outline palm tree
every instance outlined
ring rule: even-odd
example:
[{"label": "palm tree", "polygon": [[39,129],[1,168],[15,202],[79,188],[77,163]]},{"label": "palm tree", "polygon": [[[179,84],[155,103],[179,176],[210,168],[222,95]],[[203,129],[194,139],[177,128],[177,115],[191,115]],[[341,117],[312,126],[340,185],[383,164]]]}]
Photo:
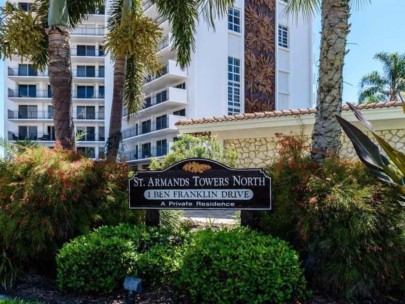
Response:
[{"label": "palm tree", "polygon": [[383,101],[396,101],[398,98],[402,100],[401,92],[405,90],[405,54],[380,52],[375,55],[374,58],[382,62],[383,66],[383,72],[382,76],[379,72],[375,71],[362,77],[360,84],[359,103]]},{"label": "palm tree", "polygon": [[354,4],[359,4],[359,1],[341,0],[291,0],[288,7],[288,11],[297,13],[302,10],[307,15],[312,14],[320,8],[322,25],[321,36],[321,44],[317,99],[316,115],[314,128],[312,136],[312,145],[311,156],[314,161],[323,161],[328,155],[337,155],[341,146],[340,139],[341,129],[334,115],[340,115],[342,106],[343,72],[344,59],[346,52],[346,41],[350,28],[349,20],[351,7]]},{"label": "palm tree", "polygon": [[15,55],[25,58],[33,63],[34,67],[43,72],[48,64],[49,77],[52,93],[52,101],[54,108],[54,121],[56,138],[60,141],[63,148],[72,148],[73,144],[72,99],[72,75],[70,49],[70,30],[83,20],[88,14],[104,4],[104,0],[78,0],[74,1],[58,0],[35,0],[34,9],[27,12],[7,2],[1,13],[0,36],[0,56],[5,59]]},{"label": "palm tree", "polygon": [[109,32],[106,37],[106,49],[114,60],[114,81],[112,107],[110,122],[109,135],[107,143],[107,155],[109,159],[115,160],[117,156],[121,137],[122,115],[123,103],[130,114],[140,110],[142,103],[142,96],[141,87],[147,73],[152,73],[156,71],[160,68],[159,59],[156,55],[158,48],[158,43],[161,36],[161,31],[158,25],[151,19],[143,16],[142,5],[141,1],[137,0],[116,0],[112,4],[108,25]]},{"label": "palm tree", "polygon": [[[142,96],[141,87],[147,73],[153,72],[159,69],[158,59],[150,54],[156,54],[160,32],[156,24],[152,23],[151,20],[141,15],[142,11],[141,0],[118,0],[113,3],[108,25],[110,31],[106,38],[106,47],[115,60],[114,69],[114,82],[113,97],[109,136],[107,144],[107,154],[109,159],[116,159],[121,138],[122,109],[124,104],[128,111],[128,116],[138,111],[142,105]],[[179,65],[183,68],[190,63],[195,41],[194,35],[200,14],[214,27],[214,18],[223,16],[227,11],[228,6],[232,6],[235,0],[200,0],[194,1],[172,0],[151,0],[157,7],[159,13],[168,19],[172,26],[173,47],[177,52],[177,58]],[[136,42],[128,41],[130,36],[132,41],[135,37]]]}]

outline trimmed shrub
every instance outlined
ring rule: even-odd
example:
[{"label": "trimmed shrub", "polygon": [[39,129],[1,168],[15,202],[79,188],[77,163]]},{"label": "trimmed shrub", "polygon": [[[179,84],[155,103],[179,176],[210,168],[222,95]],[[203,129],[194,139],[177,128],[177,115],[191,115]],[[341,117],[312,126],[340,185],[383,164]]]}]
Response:
[{"label": "trimmed shrub", "polygon": [[187,234],[183,231],[173,232],[167,229],[123,224],[115,227],[102,227],[91,233],[79,237],[64,245],[57,256],[57,276],[59,288],[63,290],[67,289],[79,292],[96,292],[107,293],[112,291],[122,284],[123,280],[126,275],[140,276],[144,281],[146,287],[170,281],[171,275],[180,268],[181,246],[187,241]]},{"label": "trimmed shrub", "polygon": [[196,232],[193,236],[192,241],[183,261],[184,267],[181,268],[179,275],[175,278],[174,285],[179,294],[184,293],[196,303],[288,303],[303,298],[305,294],[305,281],[302,270],[299,265],[298,254],[288,246],[286,242],[242,228],[231,230],[204,230]]},{"label": "trimmed shrub", "polygon": [[381,184],[360,162],[343,161],[332,157],[321,164],[312,162],[302,136],[286,136],[279,139],[280,152],[278,160],[269,169],[275,191],[273,195],[274,211],[270,213],[262,213],[259,221],[262,230],[291,242],[304,259],[307,277],[313,288],[321,292],[355,301],[378,296],[382,293],[393,292],[399,289],[404,290],[405,265],[404,212],[396,202],[397,197],[393,189]]},{"label": "trimmed shrub", "polygon": [[17,154],[11,159],[0,161],[0,243],[2,247],[0,252],[4,251],[18,264],[26,265],[30,267],[44,265],[47,270],[53,264],[56,253],[63,243],[76,236],[87,232],[97,225],[125,222],[138,223],[142,218],[142,214],[128,209],[126,192],[128,169],[126,165],[106,162],[95,162],[70,151],[66,151],[57,146],[53,150],[43,147],[26,148],[21,154]]}]

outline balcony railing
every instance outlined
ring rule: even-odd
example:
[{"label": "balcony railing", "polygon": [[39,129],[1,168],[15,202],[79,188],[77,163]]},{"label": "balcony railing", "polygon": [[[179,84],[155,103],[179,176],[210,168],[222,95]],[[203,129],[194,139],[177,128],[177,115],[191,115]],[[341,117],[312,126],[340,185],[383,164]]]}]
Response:
[{"label": "balcony railing", "polygon": [[27,90],[29,91],[16,90],[8,89],[8,97],[25,98],[52,98],[52,93],[47,90],[39,90],[33,91]]},{"label": "balcony railing", "polygon": [[105,56],[105,54],[103,50],[92,50],[78,51],[77,48],[71,48],[71,56],[75,56],[84,57],[88,56],[89,57],[101,57]]},{"label": "balcony railing", "polygon": [[105,76],[105,71],[103,70],[75,70],[74,69],[73,74],[75,77],[83,77],[96,78],[96,77],[100,78],[104,78]]},{"label": "balcony railing", "polygon": [[36,132],[21,134],[12,132],[8,132],[8,140],[23,140],[42,141],[53,141],[55,140],[55,136],[53,134],[45,133],[36,133]]},{"label": "balcony railing", "polygon": [[8,119],[53,119],[54,117],[54,113],[46,111],[14,111],[8,110]]},{"label": "balcony railing", "polygon": [[132,128],[128,129],[122,131],[122,139],[130,138],[133,137],[157,131],[168,128],[169,126],[169,119],[168,117],[164,119],[161,119],[160,121],[148,124],[142,124],[137,127]]},{"label": "balcony railing", "polygon": [[169,70],[169,68],[168,64],[167,64],[163,66],[163,67],[160,71],[153,75],[148,75],[146,78],[145,82],[147,83],[159,78],[167,74]]},{"label": "balcony railing", "polygon": [[164,37],[160,40],[158,46],[159,44],[159,50],[161,50],[168,46],[169,46],[170,40],[169,36],[166,36]]},{"label": "balcony railing", "polygon": [[[28,120],[37,119],[39,120],[44,119],[52,119],[54,118],[54,114],[53,112],[45,111],[14,111],[8,110],[8,119],[30,119]],[[97,112],[93,113],[78,113],[74,115],[73,116],[74,119],[81,120],[102,120],[106,117],[105,116],[104,112]]]},{"label": "balcony railing", "polygon": [[72,95],[74,97],[72,98],[87,99],[103,99],[105,94],[104,93],[103,91],[99,92],[98,91],[88,92],[83,93],[81,92],[74,91]]},{"label": "balcony railing", "polygon": [[34,77],[43,77],[48,76],[48,71],[41,72],[33,70],[25,70],[17,68],[12,68],[8,67],[8,76],[15,76]]},{"label": "balcony railing", "polygon": [[124,159],[127,161],[131,161],[153,157],[160,157],[165,155],[169,152],[168,146],[162,146],[160,147],[152,147],[149,149],[140,149],[137,151],[128,151],[124,153]]},{"label": "balcony railing", "polygon": [[97,28],[93,26],[85,26],[81,25],[83,26],[79,26],[73,29],[71,33],[73,35],[85,35],[100,36],[104,36],[105,32],[105,29],[103,28]]},{"label": "balcony railing", "polygon": [[160,25],[167,20],[167,17],[163,16],[160,16],[154,19],[158,26],[159,25]]}]

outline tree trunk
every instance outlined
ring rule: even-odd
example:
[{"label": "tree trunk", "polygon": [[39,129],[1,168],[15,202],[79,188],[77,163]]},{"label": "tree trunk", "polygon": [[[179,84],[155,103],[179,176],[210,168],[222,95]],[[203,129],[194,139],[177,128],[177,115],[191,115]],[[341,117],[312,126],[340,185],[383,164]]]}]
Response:
[{"label": "tree trunk", "polygon": [[49,54],[49,77],[52,93],[52,102],[54,109],[54,120],[55,134],[56,138],[61,144],[64,149],[73,149],[73,131],[72,108],[72,78],[71,61],[69,40],[70,36],[66,28],[52,26],[49,30],[48,34],[49,38],[49,46],[48,50]]},{"label": "tree trunk", "polygon": [[335,115],[340,115],[342,106],[343,71],[344,59],[346,52],[346,39],[349,32],[349,25],[348,21],[350,14],[349,0],[322,0],[322,31],[319,74],[317,100],[317,104],[316,119],[312,136],[312,148],[311,155],[313,160],[318,161],[322,161],[327,157],[333,155],[337,155],[341,146],[340,140],[341,130],[340,126],[336,120]]},{"label": "tree trunk", "polygon": [[112,105],[111,116],[110,120],[109,137],[107,143],[108,148],[107,155],[108,159],[116,160],[117,156],[121,139],[122,115],[125,80],[126,61],[125,57],[118,57],[115,59],[114,70],[114,81]]}]

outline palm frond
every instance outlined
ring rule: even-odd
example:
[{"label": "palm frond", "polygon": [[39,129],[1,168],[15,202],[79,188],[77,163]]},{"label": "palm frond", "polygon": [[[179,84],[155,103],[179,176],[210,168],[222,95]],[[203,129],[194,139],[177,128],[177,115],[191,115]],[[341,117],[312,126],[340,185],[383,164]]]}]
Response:
[{"label": "palm frond", "polygon": [[371,86],[361,91],[359,95],[359,103],[377,102],[387,101],[388,99],[389,94],[381,92],[381,88],[376,86]]},{"label": "palm frond", "polygon": [[235,1],[233,0],[198,0],[199,14],[202,14],[203,18],[207,21],[209,25],[215,29],[215,19],[218,18],[222,18],[227,13],[228,9],[228,8],[233,6]]},{"label": "palm frond", "polygon": [[143,63],[137,60],[136,56],[130,56],[127,60],[126,70],[126,74],[124,90],[124,98],[123,102],[124,106],[128,111],[128,120],[131,114],[138,112],[142,108],[143,100],[142,86],[146,75],[145,70]]},{"label": "palm frond", "polygon": [[177,52],[177,58],[179,65],[183,68],[189,64],[191,60],[191,55],[195,48],[195,40],[194,35],[198,18],[198,12],[199,4],[197,0],[152,0],[152,2],[156,4],[159,14],[167,18],[171,24],[173,39],[173,47]]},{"label": "palm frond", "polygon": [[304,17],[309,18],[313,17],[316,13],[320,11],[321,5],[321,1],[319,0],[290,0],[288,4],[287,5],[286,12],[287,14],[291,14],[297,18],[301,12]]},{"label": "palm frond", "polygon": [[32,62],[36,68],[42,71],[45,69],[47,61],[47,52],[48,38],[43,25],[42,15],[32,12],[25,12],[21,9],[7,2],[0,12],[0,54],[1,58],[10,58],[14,55],[24,58]]},{"label": "palm frond", "polygon": [[362,77],[361,81],[360,82],[360,88],[363,88],[367,86],[377,86],[381,88],[389,84],[387,80],[380,75],[377,71],[374,71]]},{"label": "palm frond", "polygon": [[67,3],[69,15],[70,25],[73,27],[80,23],[84,20],[87,19],[88,15],[93,12],[97,9],[104,6],[104,0],[68,0]]}]

